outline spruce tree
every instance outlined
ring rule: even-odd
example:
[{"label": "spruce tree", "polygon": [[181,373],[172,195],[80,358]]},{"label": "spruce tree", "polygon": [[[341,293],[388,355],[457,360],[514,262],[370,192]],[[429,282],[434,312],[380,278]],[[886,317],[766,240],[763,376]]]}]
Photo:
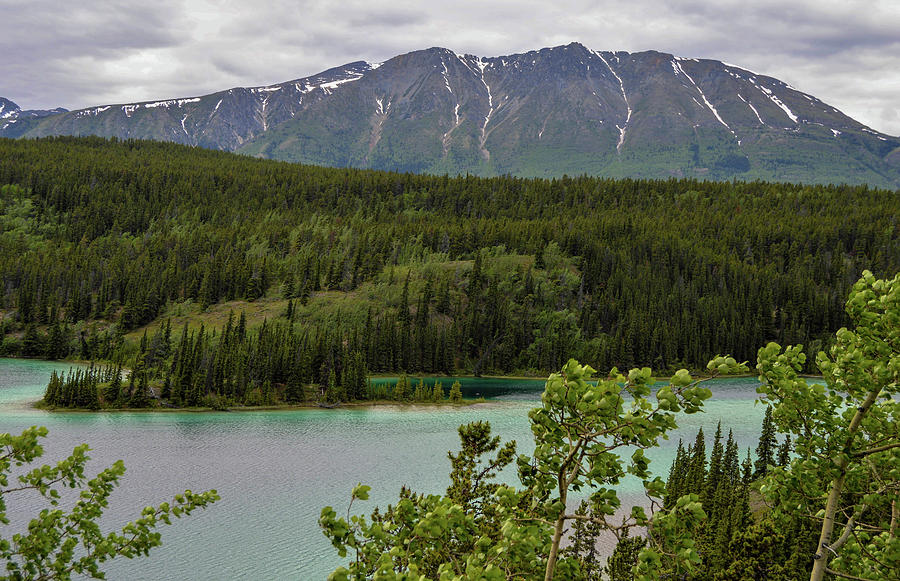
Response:
[{"label": "spruce tree", "polygon": [[664,499],[664,508],[671,508],[679,497],[686,493],[685,484],[688,468],[688,455],[683,445],[683,441],[679,439],[676,455],[670,468],[668,478],[666,484],[666,493]]},{"label": "spruce tree", "polygon": [[136,384],[131,394],[129,402],[129,406],[135,408],[145,408],[150,406],[150,390],[147,377],[147,373],[143,366],[143,361],[139,360],[132,373],[132,377],[137,376],[136,380]]},{"label": "spruce tree", "polygon": [[776,436],[776,429],[772,419],[772,407],[767,405],[764,417],[759,442],[756,451],[757,459],[755,465],[755,472],[754,476],[758,478],[766,473],[769,466],[774,464],[774,457],[776,450],[777,441]]},{"label": "spruce tree", "polygon": [[454,381],[451,387],[449,394],[449,400],[453,403],[461,403],[462,401],[461,385],[459,381]]},{"label": "spruce tree", "polygon": [[719,484],[723,476],[723,464],[724,448],[721,439],[721,420],[717,426],[710,461],[708,475],[705,485],[702,490],[701,501],[706,507],[709,501],[714,498]]},{"label": "spruce tree", "polygon": [[302,401],[304,396],[302,384],[299,372],[295,365],[291,370],[284,391],[284,400],[288,403],[298,403]]},{"label": "spruce tree", "polygon": [[686,482],[687,487],[693,491],[702,491],[706,480],[706,458],[705,439],[702,427],[699,430],[694,443],[689,449],[689,453],[690,459]]},{"label": "spruce tree", "polygon": [[618,542],[603,571],[608,575],[609,581],[632,581],[635,579],[632,569],[637,562],[639,554],[646,544],[646,540],[642,537],[637,536],[633,537],[628,536],[622,539]]},{"label": "spruce tree", "polygon": [[122,369],[120,364],[115,367],[111,380],[104,391],[104,399],[107,405],[112,406],[117,406],[121,399],[121,394],[122,384],[121,377]]},{"label": "spruce tree", "polygon": [[432,396],[432,401],[436,403],[443,402],[444,396],[441,382],[437,381],[433,387]]},{"label": "spruce tree", "polygon": [[787,466],[790,462],[790,455],[792,448],[790,434],[787,434],[783,443],[779,446],[776,461],[776,465],[782,467]]},{"label": "spruce tree", "polygon": [[393,399],[402,402],[407,402],[411,399],[412,395],[408,377],[404,375],[399,378],[393,390]]}]

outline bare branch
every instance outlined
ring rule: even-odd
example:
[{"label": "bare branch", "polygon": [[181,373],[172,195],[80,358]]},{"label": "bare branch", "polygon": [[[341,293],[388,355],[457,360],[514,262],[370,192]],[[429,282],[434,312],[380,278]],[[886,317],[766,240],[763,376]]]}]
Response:
[{"label": "bare branch", "polygon": [[857,581],[880,581],[875,579],[869,579],[855,576],[839,572],[826,567],[825,570],[828,573],[840,577]]}]

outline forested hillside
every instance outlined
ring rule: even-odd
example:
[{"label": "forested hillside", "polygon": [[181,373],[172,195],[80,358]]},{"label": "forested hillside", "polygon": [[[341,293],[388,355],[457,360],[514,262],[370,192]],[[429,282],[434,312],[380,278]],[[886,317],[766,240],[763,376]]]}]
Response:
[{"label": "forested hillside", "polygon": [[[290,333],[293,349],[266,379],[283,384],[304,348],[316,363],[305,372],[304,381],[323,382],[332,371],[340,377],[348,358],[360,354],[369,372],[485,373],[548,372],[574,356],[600,369],[646,364],[658,369],[703,365],[715,352],[729,352],[740,360],[753,359],[757,348],[769,341],[804,344],[815,350],[844,322],[843,301],[864,268],[883,276],[900,271],[900,199],[896,193],[865,188],[729,182],[611,180],[583,177],[552,179],[442,177],[296,165],[162,143],[65,137],[34,140],[0,140],[0,307],[3,355],[120,359],[138,348],[123,346],[123,336],[151,323],[151,336],[162,328],[162,321],[179,313],[193,313],[192,334],[205,314],[220,313],[205,340],[215,344],[229,311],[267,304],[269,332]],[[183,331],[172,324],[173,339]]]}]

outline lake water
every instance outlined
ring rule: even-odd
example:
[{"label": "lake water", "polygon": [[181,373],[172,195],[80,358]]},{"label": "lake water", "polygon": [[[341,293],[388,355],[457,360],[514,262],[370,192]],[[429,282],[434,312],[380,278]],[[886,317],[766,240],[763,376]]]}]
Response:
[{"label": "lake water", "polygon": [[[340,513],[345,512],[352,487],[359,482],[372,486],[371,501],[361,504],[360,513],[395,500],[401,485],[423,493],[441,493],[449,483],[447,452],[458,448],[457,426],[468,421],[489,420],[496,433],[519,442],[519,451],[530,454],[533,446],[526,412],[537,404],[544,382],[531,380],[465,380],[463,393],[484,395],[489,402],[460,408],[393,407],[354,409],[203,413],[172,412],[168,413],[53,413],[33,409],[29,404],[41,397],[52,370],[67,371],[69,364],[0,359],[0,432],[17,433],[31,425],[48,426],[44,462],[53,461],[69,453],[74,446],[87,441],[91,446],[90,475],[122,458],[128,470],[111,498],[104,529],[117,528],[136,517],[141,507],[167,500],[187,488],[197,491],[216,487],[223,500],[163,530],[163,546],[153,550],[147,559],[113,561],[106,566],[109,580],[133,580],[322,579],[341,562],[316,524],[321,508],[330,504]],[[665,476],[679,437],[692,440],[699,426],[706,431],[708,448],[718,420],[733,430],[742,449],[755,448],[764,409],[755,403],[755,379],[726,379],[707,384],[714,391],[704,413],[683,417],[679,431],[661,448],[649,453],[655,473]],[[9,498],[10,527],[0,527],[5,537],[42,506],[32,497]],[[623,502],[641,502],[639,482],[628,482],[620,489]],[[453,380],[443,379],[446,394]]]}]

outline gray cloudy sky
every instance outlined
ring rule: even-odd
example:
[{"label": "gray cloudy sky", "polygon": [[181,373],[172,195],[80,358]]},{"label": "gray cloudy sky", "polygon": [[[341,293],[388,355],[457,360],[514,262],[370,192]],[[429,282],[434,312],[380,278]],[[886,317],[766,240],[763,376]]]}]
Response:
[{"label": "gray cloudy sky", "polygon": [[0,0],[0,94],[27,108],[65,107],[71,109],[111,103],[200,95],[235,86],[250,86],[287,81],[355,60],[381,61],[403,53],[436,45],[482,56],[498,56],[578,41],[595,50],[658,50],[688,57],[713,58],[773,76],[818,97],[874,129],[900,136],[900,1],[891,0],[469,0],[422,2],[407,0],[151,0],[83,0],[77,3],[54,0]]}]

